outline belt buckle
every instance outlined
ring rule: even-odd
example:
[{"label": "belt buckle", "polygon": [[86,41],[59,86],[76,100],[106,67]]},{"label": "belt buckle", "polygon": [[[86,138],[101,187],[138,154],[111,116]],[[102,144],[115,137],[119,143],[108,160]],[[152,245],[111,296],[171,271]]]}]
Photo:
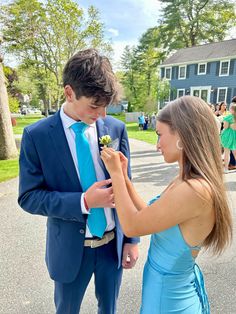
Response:
[{"label": "belt buckle", "polygon": [[98,240],[93,240],[95,239],[91,240],[91,248],[96,248],[98,245],[97,241],[98,243]]}]

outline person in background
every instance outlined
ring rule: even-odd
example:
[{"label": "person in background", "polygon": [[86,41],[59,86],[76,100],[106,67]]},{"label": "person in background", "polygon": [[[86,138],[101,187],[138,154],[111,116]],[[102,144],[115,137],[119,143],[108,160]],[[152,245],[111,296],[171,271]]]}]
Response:
[{"label": "person in background", "polygon": [[[230,155],[230,160],[228,168],[230,170],[235,170],[236,168],[236,159],[235,159],[233,154],[231,150]],[[236,104],[236,96],[234,96],[231,101],[231,102]]]},{"label": "person in background", "polygon": [[143,130],[144,129],[145,119],[143,111],[139,117],[138,116],[139,130]]},{"label": "person in background", "polygon": [[[59,111],[49,118],[43,119],[25,128],[21,145],[20,162],[19,205],[26,211],[32,214],[47,216],[46,263],[50,276],[54,281],[55,289],[54,298],[57,314],[78,314],[84,294],[92,276],[94,274],[95,292],[98,303],[98,313],[109,314],[116,314],[116,305],[121,282],[123,268],[128,269],[133,268],[138,257],[137,238],[130,238],[123,235],[114,206],[114,200],[112,187],[108,187],[109,182],[109,176],[102,163],[100,156],[101,147],[97,139],[109,135],[114,141],[118,149],[129,159],[130,155],[127,134],[124,123],[111,117],[106,117],[106,107],[117,100],[118,89],[117,82],[109,61],[106,57],[99,55],[95,49],[88,49],[77,53],[68,60],[63,72],[63,79],[65,102]],[[127,168],[130,176],[130,167]]]},{"label": "person in background", "polygon": [[167,163],[179,163],[179,173],[161,194],[157,196],[147,205],[137,193],[127,174],[127,159],[121,152],[117,152],[110,148],[105,148],[101,154],[106,167],[111,176],[116,208],[122,228],[127,236],[143,236],[152,233],[148,257],[144,269],[141,314],[168,314],[172,313],[209,314],[210,311],[202,273],[196,263],[196,257],[201,249],[210,249],[218,256],[230,242],[232,237],[232,218],[228,204],[224,185],[220,149],[219,135],[213,115],[206,103],[198,97],[184,96],[168,104],[158,113],[156,130],[160,138],[158,144]]},{"label": "person in background", "polygon": [[151,117],[151,128],[155,130],[156,124],[156,113],[154,112]]},{"label": "person in background", "polygon": [[146,115],[144,119],[144,123],[143,130],[147,130],[148,129],[149,119],[148,115]]},{"label": "person in background", "polygon": [[221,123],[215,114],[215,106],[213,104],[209,104],[208,103],[209,107],[213,113],[216,124],[218,129],[219,134],[220,136],[221,128]]},{"label": "person in background", "polygon": [[235,159],[236,157],[236,103],[231,103],[230,108],[230,114],[224,117],[223,121],[224,125],[224,128],[221,134],[221,143],[224,149],[224,172],[228,174],[228,168],[230,160],[230,152],[231,150],[234,157]]}]

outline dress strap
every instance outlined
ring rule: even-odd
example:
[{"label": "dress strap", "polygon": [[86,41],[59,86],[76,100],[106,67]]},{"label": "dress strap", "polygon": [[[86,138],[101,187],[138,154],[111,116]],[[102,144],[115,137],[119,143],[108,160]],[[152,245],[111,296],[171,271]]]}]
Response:
[{"label": "dress strap", "polygon": [[194,265],[195,279],[196,277],[195,282],[196,286],[198,295],[200,299],[200,301],[202,305],[202,313],[205,314],[210,314],[210,307],[206,290],[204,280],[203,275],[198,265],[196,264]]}]

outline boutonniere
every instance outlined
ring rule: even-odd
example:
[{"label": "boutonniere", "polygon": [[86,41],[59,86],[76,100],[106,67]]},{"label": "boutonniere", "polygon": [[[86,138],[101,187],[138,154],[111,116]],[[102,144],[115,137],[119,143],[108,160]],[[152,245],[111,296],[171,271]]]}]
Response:
[{"label": "boutonniere", "polygon": [[110,144],[112,143],[112,139],[111,139],[110,135],[105,135],[100,138],[99,137],[99,142],[102,146],[103,144],[105,148],[106,147]]}]

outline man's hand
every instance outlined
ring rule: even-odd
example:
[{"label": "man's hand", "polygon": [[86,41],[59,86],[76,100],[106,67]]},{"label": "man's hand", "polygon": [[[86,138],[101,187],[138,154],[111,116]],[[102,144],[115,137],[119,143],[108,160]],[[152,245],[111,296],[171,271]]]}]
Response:
[{"label": "man's hand", "polygon": [[89,208],[109,207],[111,208],[115,207],[114,200],[114,196],[112,187],[107,188],[106,186],[110,184],[111,183],[111,179],[107,179],[109,180],[105,180],[94,183],[85,193],[85,196],[87,204]]},{"label": "man's hand", "polygon": [[138,248],[138,244],[135,244],[127,243],[125,244],[124,245],[123,252],[122,265],[124,269],[130,269],[134,267],[139,256]]}]

